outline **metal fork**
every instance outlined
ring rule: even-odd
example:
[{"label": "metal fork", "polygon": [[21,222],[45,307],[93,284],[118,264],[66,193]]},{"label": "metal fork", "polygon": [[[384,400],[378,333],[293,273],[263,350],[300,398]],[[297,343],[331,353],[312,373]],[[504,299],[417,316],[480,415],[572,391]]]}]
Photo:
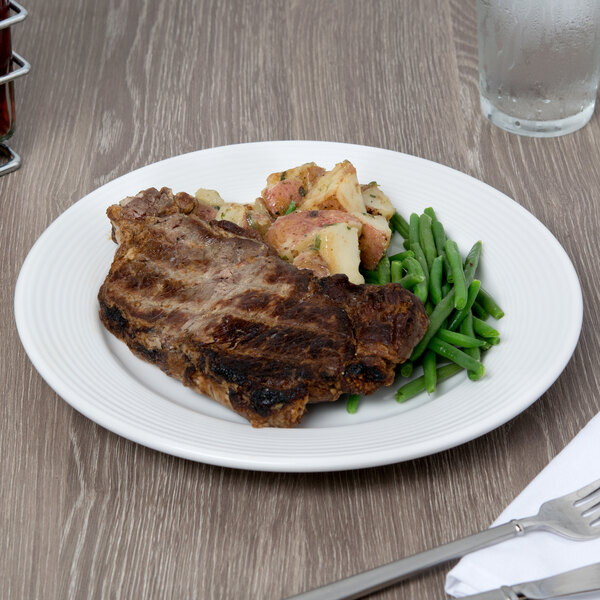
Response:
[{"label": "metal fork", "polygon": [[411,575],[431,567],[463,556],[469,553],[535,530],[546,530],[573,540],[589,540],[600,536],[600,479],[576,491],[542,504],[537,515],[512,521],[423,552],[387,564],[289,598],[288,600],[353,600],[401,581]]}]

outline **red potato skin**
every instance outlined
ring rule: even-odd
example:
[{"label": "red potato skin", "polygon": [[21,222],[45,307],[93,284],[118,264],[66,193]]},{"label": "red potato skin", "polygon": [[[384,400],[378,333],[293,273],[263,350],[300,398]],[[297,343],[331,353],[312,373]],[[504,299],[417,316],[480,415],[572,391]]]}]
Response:
[{"label": "red potato skin", "polygon": [[300,181],[302,186],[307,193],[312,186],[326,171],[325,169],[313,163],[307,163],[307,164],[282,172],[271,173],[267,178],[267,185],[273,185],[279,181],[289,179],[294,179]]},{"label": "red potato skin", "polygon": [[288,249],[296,247],[308,236],[312,235],[317,231],[328,225],[347,222],[361,226],[361,233],[359,237],[359,246],[361,254],[361,262],[366,269],[374,270],[389,245],[389,239],[379,230],[344,211],[333,210],[294,212],[276,219],[267,232],[264,238],[266,242],[277,250],[280,255],[285,254]]},{"label": "red potato skin", "polygon": [[273,216],[278,217],[284,215],[293,201],[296,207],[302,203],[303,197],[301,192],[302,186],[302,182],[295,179],[285,179],[263,189],[262,196],[269,211]]},{"label": "red potato skin", "polygon": [[359,238],[359,244],[361,255],[361,262],[364,267],[369,270],[375,270],[379,262],[389,246],[389,238],[382,232],[376,228],[363,222],[362,232]]},{"label": "red potato skin", "polygon": [[265,237],[266,243],[272,246],[280,253],[286,247],[295,247],[304,239],[308,236],[328,225],[342,222],[355,223],[361,226],[361,221],[348,213],[334,210],[320,211],[306,211],[294,212],[277,219],[269,229]]}]

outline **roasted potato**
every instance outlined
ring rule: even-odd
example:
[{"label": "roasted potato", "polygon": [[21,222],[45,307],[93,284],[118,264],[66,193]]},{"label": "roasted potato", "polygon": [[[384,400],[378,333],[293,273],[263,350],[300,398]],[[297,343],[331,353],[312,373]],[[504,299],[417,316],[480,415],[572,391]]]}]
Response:
[{"label": "roasted potato", "polygon": [[315,247],[312,247],[298,255],[293,261],[293,265],[298,268],[311,270],[317,277],[324,277],[331,274],[328,264],[326,262]]},{"label": "roasted potato", "polygon": [[287,260],[293,259],[313,244],[316,236],[323,228],[341,222],[346,223],[356,229],[360,233],[362,226],[361,220],[354,216],[342,211],[318,211],[297,211],[279,218],[272,224],[264,238],[267,243],[276,249],[280,256]]},{"label": "roasted potato", "polygon": [[223,203],[220,207],[216,216],[216,220],[225,220],[230,221],[243,228],[249,227],[247,216],[248,208],[243,205],[235,203]]},{"label": "roasted potato", "polygon": [[359,284],[364,283],[364,278],[359,270],[360,260],[360,255],[358,239],[359,235],[358,229],[347,223],[336,223],[321,229],[315,241],[315,246],[327,264],[331,274],[344,273],[352,283]]},{"label": "roasted potato", "polygon": [[361,264],[367,269],[374,270],[389,246],[391,239],[392,232],[385,217],[380,215],[373,215],[366,213],[352,213],[352,215],[362,222],[362,229],[359,240],[359,244],[361,255]]},{"label": "roasted potato", "polygon": [[195,194],[195,198],[201,203],[207,205],[212,206],[217,209],[222,206],[225,202],[217,191],[209,189],[199,188]]},{"label": "roasted potato", "polygon": [[251,206],[247,206],[246,217],[247,223],[249,227],[256,230],[263,238],[273,223],[269,215]]},{"label": "roasted potato", "polygon": [[361,186],[362,196],[366,210],[369,214],[380,215],[384,217],[389,221],[394,214],[395,210],[387,195],[383,193],[376,182],[372,182],[368,184]]},{"label": "roasted potato", "polygon": [[[365,282],[358,269],[361,261],[361,252],[359,246],[359,238],[363,232],[363,221],[357,216],[341,211],[298,211],[277,219],[265,236],[265,241],[277,250],[281,257],[302,268],[310,268],[319,276],[344,272],[353,283]],[[368,227],[372,229],[371,238],[375,237],[377,230],[369,221]],[[370,221],[369,215],[363,215],[366,219]],[[320,255],[321,261],[317,258],[316,254]],[[380,246],[382,241],[378,240]]]},{"label": "roasted potato", "polygon": [[324,174],[325,170],[314,163],[308,163],[282,172],[274,173],[267,177],[267,187],[260,193],[271,215],[275,217],[285,215],[289,210],[293,210],[301,206],[305,197],[312,187],[315,181]]},{"label": "roasted potato", "polygon": [[268,186],[262,191],[262,197],[271,215],[278,217],[286,214],[289,208],[294,209],[301,204],[304,199],[303,194],[303,190],[301,181],[297,179],[285,179]]},{"label": "roasted potato", "polygon": [[315,184],[305,196],[299,210],[340,210],[348,212],[366,212],[365,206],[354,166],[348,160],[336,165],[332,170],[327,172],[316,180]]},{"label": "roasted potato", "polygon": [[326,172],[325,169],[317,165],[313,161],[287,170],[282,172],[274,173],[267,177],[267,184],[272,185],[280,181],[291,179],[295,179],[300,181],[305,194],[309,192],[316,180],[320,178]]},{"label": "roasted potato", "polygon": [[[356,170],[348,160],[336,164],[329,172],[312,162],[267,176],[267,185],[256,202],[256,210],[263,220],[257,225],[253,220],[253,213],[247,212],[246,218],[254,228],[258,229],[266,242],[274,248],[281,257],[299,267],[311,269],[319,276],[336,273],[344,273],[355,283],[364,282],[359,270],[359,265],[373,271],[389,247],[392,233],[388,222],[395,211],[389,199],[374,182],[361,186],[358,181]],[[224,208],[219,212],[226,218]]]}]

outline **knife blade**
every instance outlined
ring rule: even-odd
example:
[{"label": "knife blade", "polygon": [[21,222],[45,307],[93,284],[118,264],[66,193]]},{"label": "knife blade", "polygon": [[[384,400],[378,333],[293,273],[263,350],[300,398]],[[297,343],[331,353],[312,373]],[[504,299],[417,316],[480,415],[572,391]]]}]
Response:
[{"label": "knife blade", "polygon": [[518,600],[524,598],[530,600],[546,600],[557,597],[580,594],[600,590],[600,563],[596,563],[543,579],[506,586],[478,594],[467,596],[462,600]]}]

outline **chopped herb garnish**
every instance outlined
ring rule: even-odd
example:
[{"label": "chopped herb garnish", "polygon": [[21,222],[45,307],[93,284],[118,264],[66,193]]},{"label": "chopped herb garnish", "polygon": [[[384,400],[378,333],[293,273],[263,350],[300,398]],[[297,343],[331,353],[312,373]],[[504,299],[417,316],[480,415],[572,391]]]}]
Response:
[{"label": "chopped herb garnish", "polygon": [[347,401],[346,408],[347,412],[351,414],[355,414],[357,411],[360,398],[360,394],[350,394]]},{"label": "chopped herb garnish", "polygon": [[368,195],[372,198],[376,198],[376,195],[372,194],[370,194]]},{"label": "chopped herb garnish", "polygon": [[296,205],[294,201],[292,200],[289,205],[287,209],[284,214],[286,215],[291,213],[295,211],[296,207]]},{"label": "chopped herb garnish", "polygon": [[281,181],[285,180],[286,176],[286,171],[285,171],[281,173],[280,181]]},{"label": "chopped herb garnish", "polygon": [[320,250],[321,244],[321,238],[319,234],[316,235],[314,243],[312,247],[312,248],[317,251]]}]

